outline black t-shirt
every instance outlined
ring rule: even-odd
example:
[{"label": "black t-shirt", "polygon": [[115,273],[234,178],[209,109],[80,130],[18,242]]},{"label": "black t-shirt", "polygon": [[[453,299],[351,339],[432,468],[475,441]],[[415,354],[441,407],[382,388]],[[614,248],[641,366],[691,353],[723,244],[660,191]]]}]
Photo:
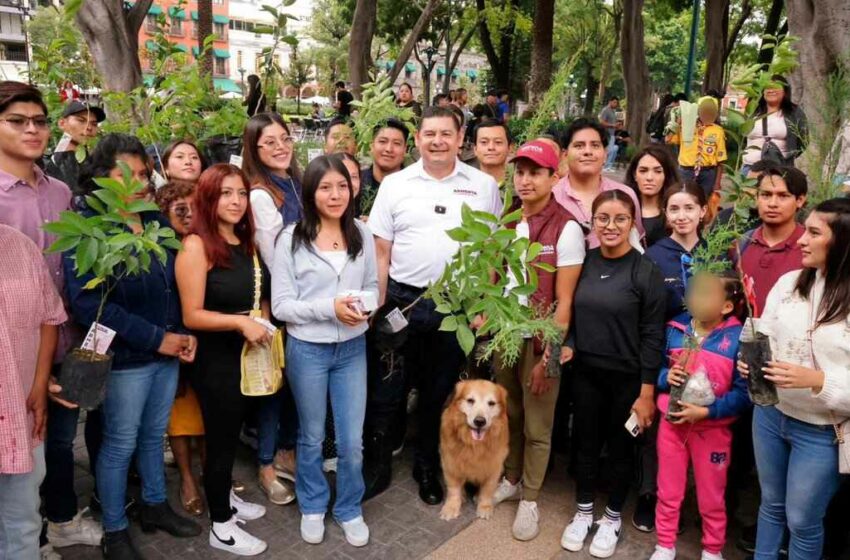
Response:
[{"label": "black t-shirt", "polygon": [[645,237],[646,245],[648,248],[667,235],[664,215],[662,214],[652,217],[642,217],[642,222],[645,232]]},{"label": "black t-shirt", "polygon": [[347,117],[351,115],[351,107],[350,103],[354,100],[353,95],[349,91],[345,90],[337,91],[337,100],[340,105],[337,113],[341,116]]},{"label": "black t-shirt", "polygon": [[656,265],[647,257],[633,249],[624,256],[614,259],[604,258],[599,248],[588,251],[574,297],[573,323],[570,338],[576,353],[576,360],[586,367],[627,373],[640,377],[642,383],[655,385],[662,362],[665,343],[665,331],[664,327],[666,300],[663,275]]}]

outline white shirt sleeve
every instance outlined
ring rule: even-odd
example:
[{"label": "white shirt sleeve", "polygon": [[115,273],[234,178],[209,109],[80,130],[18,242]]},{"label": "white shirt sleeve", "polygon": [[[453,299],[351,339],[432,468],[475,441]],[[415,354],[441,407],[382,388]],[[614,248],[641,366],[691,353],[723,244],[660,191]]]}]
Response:
[{"label": "white shirt sleeve", "polygon": [[498,185],[495,180],[490,178],[492,191],[490,204],[492,208],[488,211],[497,217],[501,218],[504,203],[503,202],[500,191]]},{"label": "white shirt sleeve", "polygon": [[394,225],[392,208],[393,204],[392,195],[390,191],[394,190],[394,184],[385,180],[379,189],[370,212],[368,222],[368,226],[373,235],[392,242],[394,238]]},{"label": "white shirt sleeve", "polygon": [[585,238],[580,226],[575,220],[570,220],[565,226],[560,235],[557,242],[557,267],[563,267],[579,265],[583,264],[585,257],[586,250],[585,245]]},{"label": "white shirt sleeve", "polygon": [[261,257],[269,270],[273,270],[275,242],[279,233],[283,228],[283,219],[271,196],[266,192],[260,189],[254,189],[249,192],[255,227],[255,236],[254,240]]}]

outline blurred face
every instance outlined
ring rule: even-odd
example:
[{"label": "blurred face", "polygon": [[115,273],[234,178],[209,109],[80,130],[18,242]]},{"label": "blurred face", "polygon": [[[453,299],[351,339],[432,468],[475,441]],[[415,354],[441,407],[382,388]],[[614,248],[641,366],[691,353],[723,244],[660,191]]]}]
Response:
[{"label": "blurred face", "polygon": [[402,103],[409,103],[412,99],[412,91],[407,86],[403,86],[399,88],[399,101]]},{"label": "blurred face", "polygon": [[434,117],[421,120],[420,129],[416,134],[416,144],[420,151],[423,160],[426,165],[443,166],[453,165],[457,157],[458,151],[462,141],[462,133],[458,130],[456,120],[452,117]]},{"label": "blurred face", "polygon": [[574,134],[567,149],[568,166],[570,174],[587,177],[601,174],[606,155],[606,149],[598,132],[592,128],[580,130]]},{"label": "blurred face", "polygon": [[123,181],[123,176],[122,169],[117,163],[122,162],[128,166],[130,170],[132,179],[141,183],[147,188],[137,193],[136,198],[144,198],[149,194],[150,182],[150,171],[146,161],[137,155],[131,154],[117,154],[116,159],[116,165],[110,170],[109,177],[119,181]]},{"label": "blurred face", "polygon": [[0,115],[0,150],[5,156],[19,160],[29,160],[34,161],[42,156],[47,146],[50,134],[49,123],[43,110],[38,104],[29,102],[16,102],[11,104]]},{"label": "blurred face", "polygon": [[350,201],[351,195],[348,182],[344,176],[336,171],[330,170],[322,178],[317,188],[315,195],[315,201],[317,210],[321,217],[331,219],[340,219],[344,214]]},{"label": "blurred face", "polygon": [[805,232],[798,241],[801,248],[802,256],[802,266],[809,268],[815,268],[823,271],[826,266],[829,249],[833,239],[832,231],[827,220],[827,216],[821,213],[816,212],[812,212],[805,221]]},{"label": "blurred face", "polygon": [[384,128],[379,130],[372,143],[371,152],[373,163],[385,173],[391,173],[397,171],[401,168],[406,150],[406,142],[404,136],[401,131],[393,128]]},{"label": "blurred face", "polygon": [[607,201],[599,206],[593,216],[593,222],[594,228],[601,245],[610,249],[622,248],[629,243],[628,238],[629,232],[633,224],[634,219],[628,207],[620,200]]},{"label": "blurred face", "polygon": [[328,132],[325,143],[324,150],[326,154],[345,152],[353,156],[356,152],[356,145],[352,129],[347,124],[335,124]]},{"label": "blurred face", "polygon": [[168,218],[173,228],[179,236],[183,237],[189,233],[193,216],[192,207],[193,196],[189,196],[176,199],[173,201],[168,209]]},{"label": "blurred face", "polygon": [[700,120],[705,124],[713,123],[716,121],[718,114],[717,110],[713,104],[707,103],[700,106],[698,110],[698,115]]},{"label": "blurred face", "polygon": [[96,137],[98,130],[98,124],[96,116],[88,111],[85,111],[73,114],[59,120],[58,123],[60,129],[71,136],[73,142],[77,144],[84,144],[90,139]]},{"label": "blurred face", "polygon": [[497,97],[494,95],[487,95],[485,101],[487,104],[493,106],[497,104]]},{"label": "blurred face", "polygon": [[688,283],[685,301],[689,311],[696,320],[708,322],[718,320],[733,310],[734,306],[726,297],[726,291],[722,279],[707,273],[697,273]]},{"label": "blurred face", "polygon": [[664,169],[660,162],[654,157],[650,155],[644,155],[638,162],[634,178],[640,192],[644,197],[651,198],[659,195],[664,184],[665,176]]},{"label": "blurred face", "polygon": [[445,97],[443,97],[439,99],[438,104],[439,107],[445,108],[449,107],[450,102],[449,98]]},{"label": "blurred face", "polygon": [[478,128],[474,152],[476,157],[480,163],[486,166],[496,167],[505,165],[510,151],[510,145],[507,138],[506,132],[502,126],[490,126]]},{"label": "blurred face", "polygon": [[767,225],[776,226],[795,221],[798,210],[805,204],[805,196],[798,198],[788,191],[787,185],[783,177],[773,176],[765,176],[759,184],[757,194],[757,207],[760,219]]},{"label": "blurred face", "polygon": [[697,231],[700,223],[704,217],[707,209],[703,206],[700,206],[699,201],[693,196],[687,193],[676,193],[668,199],[666,208],[664,210],[667,223],[676,234],[684,237],[692,234]]},{"label": "blurred face", "polygon": [[549,199],[553,188],[558,180],[558,176],[548,169],[538,166],[534,163],[525,159],[521,159],[517,161],[514,176],[514,185],[515,191],[524,204],[532,204]]},{"label": "blurred face", "polygon": [[767,104],[773,106],[777,106],[781,104],[784,99],[785,95],[784,88],[777,84],[773,84],[763,91],[763,95]]},{"label": "blurred face", "polygon": [[217,209],[217,215],[220,222],[226,224],[234,226],[240,222],[244,216],[247,209],[249,192],[247,187],[238,175],[231,175],[224,178],[221,187],[221,194],[219,198]]},{"label": "blurred face", "polygon": [[193,182],[197,180],[201,173],[201,159],[196,149],[192,146],[188,144],[179,144],[173,150],[168,160],[166,171],[167,176],[172,179],[179,179]]},{"label": "blurred face", "polygon": [[294,152],[294,138],[290,136],[286,129],[277,123],[272,123],[263,129],[257,142],[257,146],[260,160],[265,167],[272,172],[278,175],[284,175],[291,166],[292,159]]},{"label": "blurred face", "polygon": [[355,197],[359,194],[361,186],[360,173],[359,167],[351,160],[347,159],[343,162],[349,173],[351,180],[353,195]]}]

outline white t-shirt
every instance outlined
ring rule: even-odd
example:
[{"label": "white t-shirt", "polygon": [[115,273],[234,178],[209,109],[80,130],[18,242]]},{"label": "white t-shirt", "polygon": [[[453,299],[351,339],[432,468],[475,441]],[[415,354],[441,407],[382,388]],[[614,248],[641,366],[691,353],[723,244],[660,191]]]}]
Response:
[{"label": "white t-shirt", "polygon": [[344,250],[340,250],[338,251],[321,251],[322,256],[327,260],[328,260],[338,275],[342,273],[341,272],[348,260],[348,253]]},{"label": "white t-shirt", "polygon": [[[788,156],[787,143],[788,131],[784,117],[781,111],[775,111],[767,116],[767,127],[768,135],[773,143],[780,149],[784,157]],[[761,151],[765,141],[763,130],[762,119],[758,119],[755,123],[754,127],[747,137],[747,146],[743,158],[743,163],[747,165],[751,165],[757,162],[761,159]]]},{"label": "white t-shirt", "polygon": [[[558,268],[583,264],[586,252],[584,232],[575,220],[570,220],[565,226],[557,240],[556,249],[556,264]],[[524,221],[518,223],[516,227],[517,237],[528,239],[530,235],[529,224]],[[509,291],[519,285],[519,280],[511,273],[505,291]],[[528,297],[519,295],[519,300],[522,305],[528,305]]]},{"label": "white t-shirt", "polygon": [[259,188],[250,190],[250,199],[255,229],[254,241],[267,268],[271,270],[273,267],[275,242],[284,225],[282,216],[269,193]]},{"label": "white t-shirt", "polygon": [[393,243],[389,275],[395,281],[422,289],[440,278],[446,265],[459,250],[459,243],[450,239],[445,231],[461,226],[461,207],[465,203],[474,210],[487,212],[499,216],[502,211],[502,202],[497,184],[491,176],[457,160],[453,174],[440,181],[426,174],[422,160],[385,178],[378,192],[369,217],[368,226],[375,236]]}]

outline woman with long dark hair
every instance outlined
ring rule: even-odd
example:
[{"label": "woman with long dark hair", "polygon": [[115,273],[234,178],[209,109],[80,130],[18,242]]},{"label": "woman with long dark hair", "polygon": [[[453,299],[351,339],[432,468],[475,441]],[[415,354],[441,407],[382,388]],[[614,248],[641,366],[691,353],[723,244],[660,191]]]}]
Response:
[{"label": "woman with long dark hair", "polygon": [[771,84],[763,92],[754,115],[757,119],[755,125],[746,138],[741,174],[746,177],[751,166],[764,158],[763,148],[768,140],[778,148],[780,153],[775,153],[769,157],[775,158],[774,164],[794,165],[794,161],[803,151],[807,142],[808,132],[807,118],[802,109],[792,101],[792,88],[785,77],[778,75],[773,75]]},{"label": "woman with long dark hair", "polygon": [[364,489],[362,470],[362,430],[365,413],[367,380],[365,340],[368,312],[376,306],[378,290],[376,257],[373,237],[365,225],[356,220],[352,185],[347,169],[339,155],[314,158],[306,170],[304,185],[304,215],[302,221],[285,229],[276,247],[272,291],[272,307],[276,318],[285,322],[288,336],[286,350],[287,376],[295,398],[299,422],[296,479],[296,492],[302,514],[301,535],[306,542],[316,544],[324,539],[324,518],[331,493],[322,470],[322,452],[329,393],[335,428],[338,457],[336,501],[333,510],[335,520],[340,524],[348,542],[354,546],[365,546],[369,539],[369,531],[363,519],[361,505]]},{"label": "woman with long dark hair", "polygon": [[248,93],[246,98],[243,102],[247,109],[247,113],[250,118],[266,111],[266,99],[263,92],[260,78],[256,74],[252,74],[247,77],[248,87]]},{"label": "woman with long dark hair", "polygon": [[560,539],[562,547],[570,551],[580,551],[594,522],[593,514],[600,453],[605,443],[614,482],[603,517],[596,521],[598,528],[589,549],[591,556],[606,558],[614,555],[622,527],[621,513],[633,475],[634,437],[622,427],[633,414],[639,431],[644,431],[652,425],[655,417],[654,388],[663,357],[665,296],[661,273],[654,263],[630,244],[629,234],[637,217],[635,203],[628,194],[616,189],[599,193],[592,205],[592,223],[601,246],[588,251],[574,297],[574,317],[568,345],[575,349],[572,393],[574,400],[574,428],[579,443],[575,467],[577,483],[576,499],[577,512]]},{"label": "woman with long dark hair", "polygon": [[651,246],[665,236],[667,231],[661,200],[665,191],[672,185],[679,182],[678,168],[669,150],[661,144],[651,144],[639,151],[632,159],[626,173],[625,180],[626,184],[634,190],[640,202],[641,220],[646,233],[644,240],[647,247]]},{"label": "woman with long dark hair", "polygon": [[[789,559],[821,558],[824,538],[823,519],[830,501],[840,484],[839,463],[836,442],[850,437],[840,426],[850,415],[850,199],[831,199],[817,205],[805,221],[806,231],[798,242],[802,250],[802,270],[790,272],[781,277],[770,292],[757,329],[769,337],[772,359],[764,369],[767,379],[776,384],[779,402],[774,406],[755,406],[753,422],[753,441],[761,492],[755,559],[777,559],[786,526],[790,532]],[[749,373],[746,363],[739,361],[738,366],[743,376]],[[847,448],[839,452],[847,456]]]},{"label": "woman with long dark hair", "polygon": [[161,167],[166,179],[183,181],[196,182],[206,167],[206,163],[196,143],[189,139],[182,139],[171,143],[162,153],[161,162]]},{"label": "woman with long dark hair", "polygon": [[249,316],[255,297],[255,290],[259,289],[262,315],[269,319],[269,273],[257,257],[253,242],[253,223],[250,208],[248,179],[236,166],[218,163],[203,173],[199,180],[194,199],[193,234],[186,237],[176,263],[176,272],[185,325],[197,334],[199,343],[192,383],[201,405],[205,430],[206,454],[204,481],[211,522],[209,542],[212,547],[247,556],[261,554],[267,547],[266,543],[243,530],[238,523],[261,518],[265,513],[265,507],[243,501],[231,489],[232,471],[239,436],[246,413],[256,404],[251,397],[243,396],[240,388],[241,356],[244,343],[261,344],[270,340],[267,328]]}]

